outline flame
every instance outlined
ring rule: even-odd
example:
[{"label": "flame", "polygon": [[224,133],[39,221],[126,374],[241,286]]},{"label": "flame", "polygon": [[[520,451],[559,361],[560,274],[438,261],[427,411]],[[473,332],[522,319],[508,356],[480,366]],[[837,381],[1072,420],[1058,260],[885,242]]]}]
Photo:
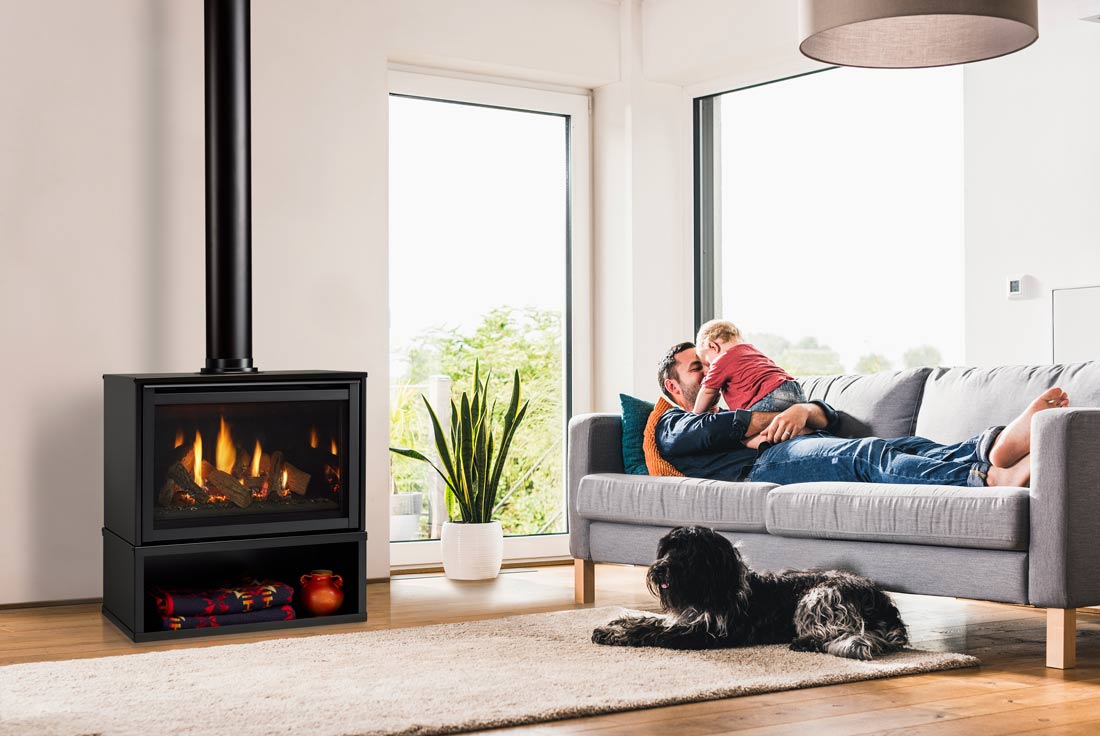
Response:
[{"label": "flame", "polygon": [[330,449],[330,453],[333,455],[338,455],[338,449],[337,444],[335,438],[332,438],[330,442],[331,442]]},{"label": "flame", "polygon": [[282,487],[284,490],[287,489],[288,471],[284,468],[282,476]]},{"label": "flame", "polygon": [[178,448],[183,445],[184,439],[184,435],[182,429],[177,431],[174,441],[174,448]]},{"label": "flame", "polygon": [[224,495],[210,494],[207,500],[207,503],[216,503],[228,501],[228,497]]},{"label": "flame", "polygon": [[182,502],[187,505],[194,505],[196,502],[195,498],[189,493],[182,493],[178,495]]},{"label": "flame", "polygon": [[310,444],[311,448],[318,448],[318,436],[316,426],[312,426],[310,429]]},{"label": "flame", "polygon": [[203,484],[202,471],[201,471],[203,462],[202,451],[202,440],[201,433],[196,432],[194,444],[194,468],[193,473],[195,482],[200,488]]},{"label": "flame", "polygon": [[260,471],[260,464],[262,453],[260,441],[257,439],[253,455],[251,467],[251,477],[259,477]]},{"label": "flame", "polygon": [[220,427],[217,439],[215,454],[216,468],[221,471],[232,474],[236,463],[236,449],[231,437],[228,425],[227,425],[223,416],[220,421]]}]

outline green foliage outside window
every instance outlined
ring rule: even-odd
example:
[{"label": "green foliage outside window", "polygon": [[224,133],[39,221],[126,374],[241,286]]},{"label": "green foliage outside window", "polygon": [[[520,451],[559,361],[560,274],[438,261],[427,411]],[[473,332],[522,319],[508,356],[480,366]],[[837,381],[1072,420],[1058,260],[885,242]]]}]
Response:
[{"label": "green foliage outside window", "polygon": [[[893,370],[893,362],[883,354],[871,353],[861,356],[850,370],[842,363],[839,354],[829,346],[822,344],[815,337],[806,337],[794,342],[775,334],[760,333],[746,335],[746,340],[767,355],[793,376],[835,375],[848,373],[867,374]],[[902,357],[902,367],[907,368],[942,365],[942,355],[938,349],[930,345],[921,345],[906,351]]]},{"label": "green foliage outside window", "polygon": [[[478,360],[482,371],[506,378],[518,369],[523,385],[524,398],[531,400],[520,434],[512,445],[502,479],[494,518],[499,519],[507,536],[565,531],[563,458],[564,416],[563,330],[560,312],[502,307],[490,311],[474,329],[462,330],[434,327],[421,334],[399,353],[407,367],[403,374],[391,377],[391,446],[416,448],[428,453],[432,448],[427,412],[420,397],[431,375],[449,375],[453,382],[452,391],[456,395],[471,382],[470,369]],[[428,490],[426,464],[395,455],[390,459],[395,488],[399,492]],[[507,407],[498,404],[498,414]]]},{"label": "green foliage outside window", "polygon": [[892,364],[890,360],[884,356],[879,354],[872,353],[861,356],[857,361],[853,372],[859,374],[870,374],[892,370]]},{"label": "green foliage outside window", "polygon": [[913,368],[927,366],[938,366],[942,364],[942,356],[939,350],[932,346],[926,345],[922,345],[905,352],[902,359],[905,368]]},{"label": "green foliage outside window", "polygon": [[837,352],[828,346],[819,344],[816,338],[806,336],[794,344],[782,337],[771,334],[751,334],[746,336],[746,340],[771,358],[780,366],[793,376],[833,375],[843,373],[844,369]]}]

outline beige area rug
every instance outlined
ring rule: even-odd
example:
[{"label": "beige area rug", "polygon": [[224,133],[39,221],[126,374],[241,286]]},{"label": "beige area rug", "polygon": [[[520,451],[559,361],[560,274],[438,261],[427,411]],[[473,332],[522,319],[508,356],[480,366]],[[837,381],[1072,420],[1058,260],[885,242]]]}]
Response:
[{"label": "beige area rug", "polygon": [[474,622],[288,639],[102,658],[16,665],[0,668],[0,733],[39,736],[184,734],[188,736],[267,736],[274,734],[361,736],[369,734],[441,734],[678,703],[972,666],[979,662],[967,655],[909,650],[868,664],[821,654],[791,652],[784,646],[694,652],[608,647],[590,643],[591,629],[623,613],[624,609],[611,607],[518,616]]}]

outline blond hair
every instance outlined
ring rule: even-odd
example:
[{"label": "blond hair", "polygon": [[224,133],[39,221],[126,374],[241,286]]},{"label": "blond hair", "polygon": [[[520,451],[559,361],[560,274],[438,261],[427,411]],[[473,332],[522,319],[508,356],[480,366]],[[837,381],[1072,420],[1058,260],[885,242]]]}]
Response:
[{"label": "blond hair", "polygon": [[710,341],[727,343],[737,341],[741,341],[742,335],[739,329],[732,322],[724,320],[714,319],[703,324],[700,328],[696,338],[696,345],[703,345]]}]

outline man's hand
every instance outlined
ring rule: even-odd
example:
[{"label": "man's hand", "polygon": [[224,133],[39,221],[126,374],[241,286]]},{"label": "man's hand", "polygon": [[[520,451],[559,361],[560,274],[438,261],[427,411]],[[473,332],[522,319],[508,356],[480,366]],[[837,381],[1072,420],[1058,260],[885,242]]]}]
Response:
[{"label": "man's hand", "polygon": [[813,424],[815,410],[820,414],[820,408],[812,404],[797,404],[774,416],[770,423],[760,434],[762,441],[775,444],[788,440],[793,437],[811,432],[806,426]]},{"label": "man's hand", "polygon": [[825,429],[828,425],[828,417],[820,405],[811,402],[795,405],[780,413],[754,411],[744,432],[741,444],[752,449],[757,449],[761,443],[766,442],[773,444],[784,441],[800,434],[807,434],[814,430]]}]

